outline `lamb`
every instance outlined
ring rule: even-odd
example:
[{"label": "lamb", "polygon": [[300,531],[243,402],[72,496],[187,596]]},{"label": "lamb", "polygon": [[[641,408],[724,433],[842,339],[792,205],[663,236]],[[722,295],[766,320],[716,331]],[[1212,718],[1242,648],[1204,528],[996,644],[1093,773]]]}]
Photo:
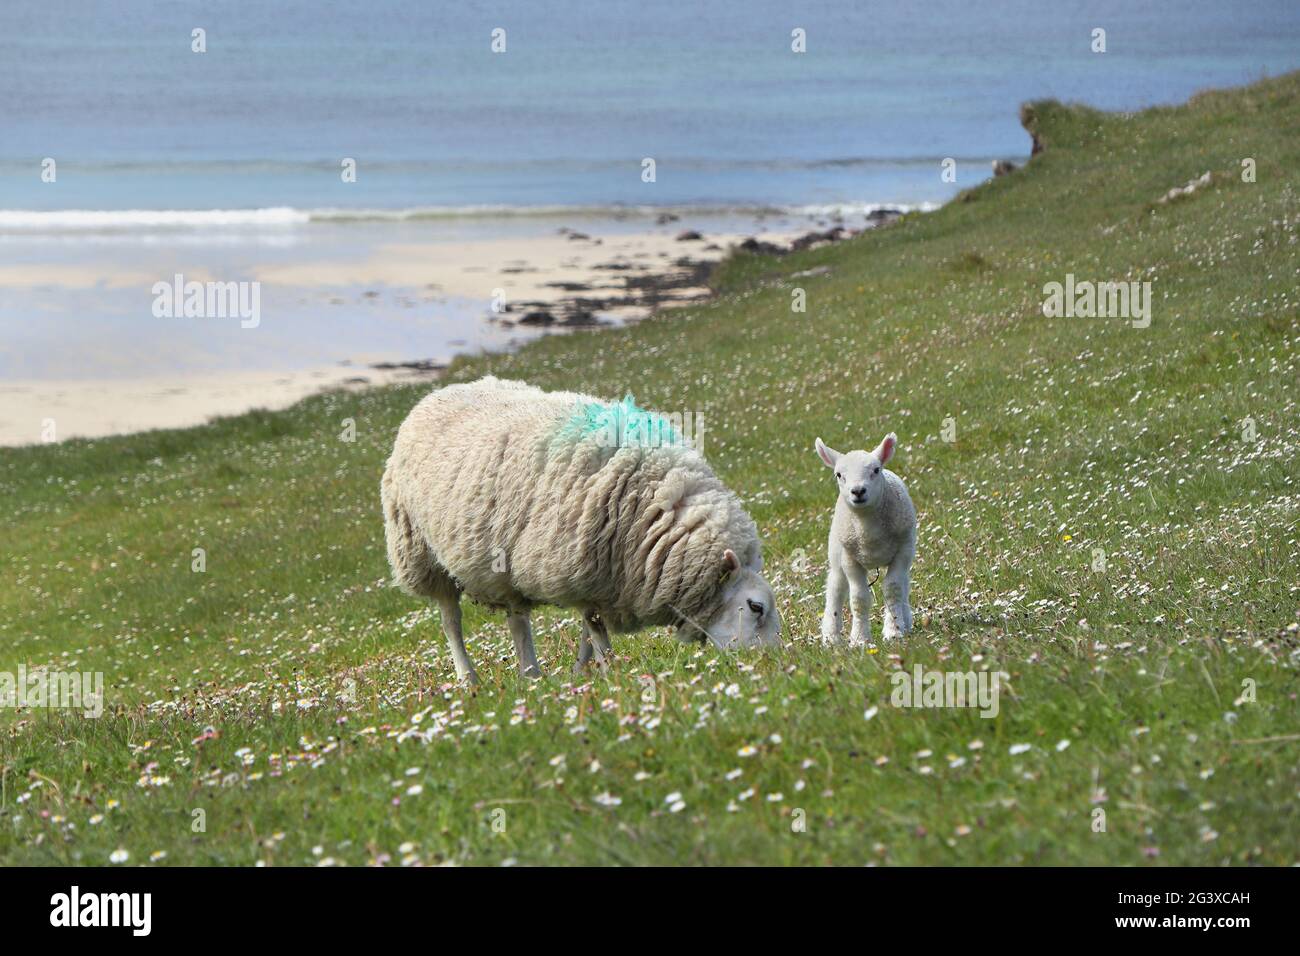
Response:
[{"label": "lamb", "polygon": [[541,675],[532,640],[529,611],[543,603],[582,610],[579,668],[595,656],[602,665],[610,650],[608,631],[629,632],[648,626],[677,625],[679,639],[710,640],[720,648],[779,644],[780,618],[771,587],[761,574],[762,556],[756,526],[735,495],[718,480],[699,452],[683,443],[666,418],[641,411],[630,399],[610,404],[584,394],[543,391],[524,383],[488,377],[435,390],[417,404],[400,427],[381,485],[387,552],[396,583],[409,593],[437,602],[459,680],[477,684],[477,674],[463,643],[460,602],[462,593],[487,606],[505,609],[522,675]]},{"label": "lamb", "polygon": [[884,606],[882,635],[887,641],[910,632],[913,618],[909,600],[911,567],[915,556],[917,527],[915,509],[902,479],[883,467],[894,454],[898,438],[890,432],[872,452],[857,450],[841,455],[816,438],[815,449],[824,463],[835,472],[839,490],[828,541],[828,570],[826,602],[821,629],[823,642],[839,642],[842,610],[847,591],[852,617],[849,643],[864,644],[871,640],[870,615],[873,599],[868,570],[887,566],[883,581]]}]

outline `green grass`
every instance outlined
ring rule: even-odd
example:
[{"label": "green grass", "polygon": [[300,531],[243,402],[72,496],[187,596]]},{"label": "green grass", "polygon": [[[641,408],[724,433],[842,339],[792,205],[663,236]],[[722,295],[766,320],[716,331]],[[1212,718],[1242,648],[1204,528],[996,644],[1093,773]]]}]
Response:
[{"label": "green grass", "polygon": [[[491,373],[705,417],[705,453],[757,519],[788,632],[783,650],[741,657],[678,644],[661,630],[620,638],[609,674],[571,677],[578,623],[573,612],[547,611],[535,620],[547,679],[518,679],[504,620],[468,605],[466,619],[483,685],[475,696],[458,688],[434,612],[387,586],[377,487],[396,428],[423,389],[326,394],[279,413],[251,413],[200,428],[0,452],[0,670],[39,664],[105,673],[108,709],[98,721],[50,709],[0,713],[0,863],[105,863],[121,847],[133,862],[224,864],[401,861],[478,863],[1295,864],[1300,841],[1298,372],[1300,74],[1127,117],[1039,102],[1025,116],[1047,148],[1018,173],[973,188],[945,208],[841,244],[780,259],[738,255],[717,270],[718,299],[629,329],[544,339],[515,354],[458,361],[453,381]],[[833,484],[811,449],[816,436],[841,449],[873,445],[890,429],[900,436],[893,467],[907,481],[921,516],[914,593],[918,630],[904,644],[866,651],[822,648],[816,640]],[[892,707],[890,673],[919,664],[929,669],[1002,671],[1011,676],[996,719],[967,710]],[[1151,280],[1154,317],[1146,330],[1120,319],[1044,318],[1043,286],[1068,274],[1094,281]],[[1171,204],[1156,200],[1209,169],[1211,185]],[[807,289],[807,313],[790,311],[795,286]],[[1244,157],[1256,160],[1257,182],[1242,182]],[[206,550],[206,571],[191,571],[193,548]],[[356,420],[356,442],[340,440],[346,418]]]}]

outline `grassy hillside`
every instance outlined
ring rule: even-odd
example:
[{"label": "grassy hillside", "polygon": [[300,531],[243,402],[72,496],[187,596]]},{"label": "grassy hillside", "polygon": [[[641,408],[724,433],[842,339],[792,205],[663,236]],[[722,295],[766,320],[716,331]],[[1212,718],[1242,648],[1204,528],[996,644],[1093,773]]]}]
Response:
[{"label": "grassy hillside", "polygon": [[[781,651],[740,657],[676,643],[662,630],[615,640],[619,658],[607,675],[571,676],[577,616],[550,610],[534,622],[548,677],[532,684],[517,677],[504,620],[467,605],[466,620],[483,685],[475,696],[459,688],[433,611],[387,587],[377,484],[396,429],[422,388],[320,396],[281,413],[253,413],[197,429],[0,452],[0,671],[39,664],[106,674],[108,710],[98,721],[59,711],[0,712],[0,863],[127,862],[282,864],[397,862],[1295,864],[1300,841],[1299,348],[1300,74],[1127,117],[1038,102],[1025,115],[1045,150],[1020,171],[974,188],[943,209],[834,246],[779,259],[739,255],[718,271],[719,299],[627,330],[548,338],[516,354],[458,362],[453,380],[494,373],[705,416],[705,454],[758,521],[790,641]],[[816,641],[833,482],[811,449],[816,435],[840,449],[873,445],[889,429],[901,439],[894,465],[920,509],[915,635],[901,645],[826,650]],[[917,665],[947,671],[1002,671],[1010,676],[996,719],[968,710],[892,707],[890,673]],[[1044,318],[1044,285],[1085,280],[1152,282],[1150,327],[1119,318]],[[1168,204],[1158,199],[1209,170],[1210,184]],[[795,287],[806,290],[807,312],[790,309]],[[1243,182],[1243,158],[1254,159],[1257,181]]]}]

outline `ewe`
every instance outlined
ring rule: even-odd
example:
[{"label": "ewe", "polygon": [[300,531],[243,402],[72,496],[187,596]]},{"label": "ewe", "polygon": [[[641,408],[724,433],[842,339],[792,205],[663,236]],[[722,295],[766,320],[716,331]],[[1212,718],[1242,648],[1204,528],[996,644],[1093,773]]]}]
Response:
[{"label": "ewe", "polygon": [[698,451],[680,442],[664,417],[644,412],[630,402],[608,403],[579,393],[553,392],[490,377],[437,389],[420,401],[400,427],[381,487],[388,555],[397,583],[410,593],[437,601],[459,679],[478,680],[461,634],[460,595],[506,610],[522,674],[540,676],[528,616],[533,606],[547,604],[581,609],[583,621],[579,666],[595,653],[602,663],[610,648],[606,627],[623,632],[654,625],[677,625],[683,639],[708,639],[721,648],[779,644],[780,618],[770,586],[761,574],[761,548],[755,525],[732,492],[717,479]]},{"label": "ewe", "polygon": [[868,571],[887,566],[883,581],[884,609],[883,638],[892,639],[911,631],[912,613],[909,602],[910,572],[916,549],[916,513],[902,479],[882,466],[893,456],[897,437],[890,432],[873,452],[857,450],[842,454],[826,446],[818,437],[814,447],[823,462],[834,470],[839,490],[828,542],[828,572],[825,609],[821,629],[823,642],[836,642],[840,639],[842,610],[847,592],[852,614],[850,643],[867,643],[871,638],[870,615],[873,598]]}]

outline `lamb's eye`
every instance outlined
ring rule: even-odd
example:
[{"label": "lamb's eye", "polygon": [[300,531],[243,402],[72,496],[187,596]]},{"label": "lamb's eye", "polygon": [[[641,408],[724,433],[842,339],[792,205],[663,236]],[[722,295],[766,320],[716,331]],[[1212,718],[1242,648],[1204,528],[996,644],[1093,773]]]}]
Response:
[{"label": "lamb's eye", "polygon": [[881,470],[879,466],[876,466],[873,470],[873,474],[879,474],[880,470]]},{"label": "lamb's eye", "polygon": [[765,609],[762,603],[747,599],[747,603],[750,610],[757,615],[762,615]]},{"label": "lamb's eye", "polygon": [[837,479],[842,481],[843,480],[843,476],[840,472],[836,472],[836,477]]}]

